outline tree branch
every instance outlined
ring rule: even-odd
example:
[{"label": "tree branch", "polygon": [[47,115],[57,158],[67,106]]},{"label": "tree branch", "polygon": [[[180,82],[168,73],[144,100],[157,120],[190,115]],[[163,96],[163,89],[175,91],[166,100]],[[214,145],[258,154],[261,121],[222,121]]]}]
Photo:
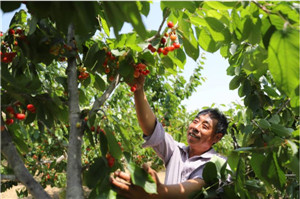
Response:
[{"label": "tree branch", "polygon": [[[80,199],[84,198],[82,185],[81,174],[81,156],[82,134],[78,126],[80,119],[79,97],[78,90],[77,78],[76,59],[74,56],[68,58],[68,66],[66,71],[68,77],[67,81],[68,85],[69,101],[69,120],[70,124],[69,143],[68,149],[67,170],[67,194],[66,198],[75,199]],[[68,35],[67,40],[69,44],[73,50],[77,47],[75,45],[74,34],[74,29],[73,24],[70,24],[68,28]]]},{"label": "tree branch", "polygon": [[116,88],[120,81],[120,76],[121,75],[117,74],[113,81],[111,83],[102,95],[101,97],[96,99],[94,103],[90,112],[89,113],[89,117],[90,117],[97,112],[97,111],[104,103],[109,97],[114,90]]},{"label": "tree branch", "polygon": [[[152,37],[146,40],[148,42],[150,42],[154,40],[155,39],[160,37],[160,32],[163,26],[163,25],[165,22],[168,15],[168,14],[165,14],[163,17],[163,19],[156,34]],[[167,13],[169,12],[169,8],[166,12]]]},{"label": "tree branch", "polygon": [[[21,158],[16,148],[13,143],[11,136],[7,130],[6,129],[3,131],[1,131],[1,152],[4,156],[13,170],[16,177],[18,181],[20,181],[34,198],[51,199],[51,198],[43,188],[33,177],[24,165],[24,163]],[[2,122],[3,124],[3,119]]]}]

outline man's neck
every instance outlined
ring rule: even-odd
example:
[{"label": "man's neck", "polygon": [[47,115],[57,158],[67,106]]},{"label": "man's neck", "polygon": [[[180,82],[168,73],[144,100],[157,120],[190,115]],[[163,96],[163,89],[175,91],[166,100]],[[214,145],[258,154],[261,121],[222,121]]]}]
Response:
[{"label": "man's neck", "polygon": [[203,154],[211,149],[211,147],[207,149],[193,149],[193,148],[189,146],[189,158],[193,157],[194,156],[199,156]]}]

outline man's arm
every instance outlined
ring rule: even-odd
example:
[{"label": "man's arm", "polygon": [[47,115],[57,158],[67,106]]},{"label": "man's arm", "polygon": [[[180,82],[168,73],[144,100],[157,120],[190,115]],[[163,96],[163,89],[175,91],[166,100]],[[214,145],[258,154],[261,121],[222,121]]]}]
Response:
[{"label": "man's arm", "polygon": [[149,136],[153,133],[155,127],[156,119],[156,118],[148,102],[143,88],[144,84],[145,78],[143,75],[139,75],[141,76],[137,79],[136,78],[137,89],[134,93],[135,106],[138,120],[140,126],[144,134],[144,135]]},{"label": "man's arm", "polygon": [[115,173],[115,178],[111,178],[111,182],[117,189],[117,193],[122,196],[127,198],[134,199],[142,199],[140,198],[147,199],[184,199],[189,197],[189,195],[197,191],[200,191],[205,184],[205,182],[201,179],[190,179],[186,181],[179,184],[169,185],[165,185],[160,182],[158,177],[156,171],[149,167],[148,165],[144,164],[143,166],[145,171],[149,173],[157,184],[157,194],[151,194],[147,193],[144,189],[138,186],[131,184],[130,174],[125,173],[120,171]]}]

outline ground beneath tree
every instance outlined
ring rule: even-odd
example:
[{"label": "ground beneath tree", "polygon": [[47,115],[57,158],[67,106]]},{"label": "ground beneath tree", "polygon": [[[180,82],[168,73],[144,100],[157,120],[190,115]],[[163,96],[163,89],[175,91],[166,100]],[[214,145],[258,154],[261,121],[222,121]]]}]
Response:
[{"label": "ground beneath tree", "polygon": [[[18,199],[18,197],[16,193],[16,190],[22,190],[25,186],[21,184],[14,186],[10,189],[5,191],[6,192],[1,193],[0,198],[3,199]],[[47,186],[45,190],[53,199],[60,199],[60,195],[63,190],[62,188],[53,187],[49,186]],[[165,171],[161,171],[159,172],[158,173],[158,177],[163,184],[165,176]],[[90,191],[88,188],[84,187],[85,195],[87,198]],[[27,197],[23,197],[26,199],[33,199],[33,198],[29,193],[29,196]]]}]

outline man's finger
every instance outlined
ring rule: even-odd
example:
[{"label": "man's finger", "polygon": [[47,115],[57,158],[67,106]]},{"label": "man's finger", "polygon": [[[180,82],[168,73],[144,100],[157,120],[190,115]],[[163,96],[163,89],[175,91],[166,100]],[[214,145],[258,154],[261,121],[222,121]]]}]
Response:
[{"label": "man's finger", "polygon": [[128,191],[130,188],[131,187],[127,184],[120,182],[114,178],[112,177],[110,178],[111,184],[112,184],[116,187],[120,189],[121,190]]},{"label": "man's finger", "polygon": [[114,174],[115,176],[120,178],[124,180],[125,180],[125,181],[130,183],[131,181],[130,175],[124,172],[120,171],[116,171]]}]

